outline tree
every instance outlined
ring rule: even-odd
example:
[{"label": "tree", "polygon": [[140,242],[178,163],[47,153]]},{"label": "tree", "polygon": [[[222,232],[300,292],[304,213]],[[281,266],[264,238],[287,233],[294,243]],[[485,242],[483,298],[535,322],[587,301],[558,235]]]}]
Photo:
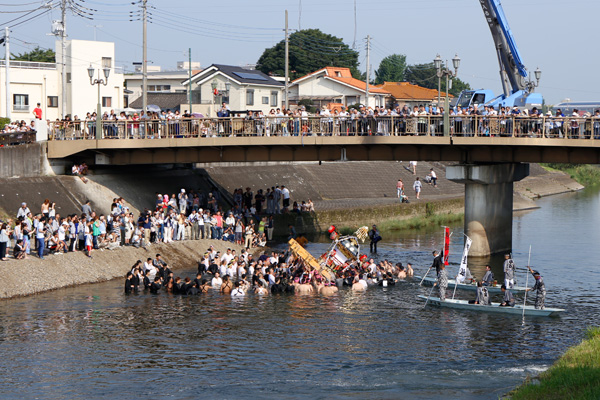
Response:
[{"label": "tree", "polygon": [[[407,66],[405,73],[405,77],[406,81],[428,88],[438,90],[438,82],[437,71],[433,63],[428,63],[426,64],[416,64]],[[455,96],[459,95],[461,91],[471,89],[470,85],[468,83],[464,82],[458,78],[454,78],[452,81],[452,87],[449,91],[449,93]],[[441,86],[441,91],[446,92],[446,79],[442,77]]]},{"label": "tree", "polygon": [[[289,73],[290,79],[295,79],[327,66],[342,67],[350,68],[353,77],[360,79],[361,75],[358,69],[358,61],[359,53],[353,50],[340,38],[324,33],[318,29],[310,29],[294,32],[289,37]],[[282,40],[274,46],[265,50],[257,62],[257,69],[267,74],[279,76],[285,76],[285,41]]]},{"label": "tree", "polygon": [[404,81],[405,70],[407,66],[406,61],[406,55],[398,54],[393,54],[386,57],[380,62],[379,67],[375,72],[376,79],[375,80],[375,84],[382,84],[386,81],[391,82],[399,82]]},{"label": "tree", "polygon": [[55,62],[56,55],[54,51],[50,49],[43,49],[38,46],[38,47],[27,53],[23,53],[16,55],[11,53],[11,58],[14,60],[21,61],[44,62]]}]

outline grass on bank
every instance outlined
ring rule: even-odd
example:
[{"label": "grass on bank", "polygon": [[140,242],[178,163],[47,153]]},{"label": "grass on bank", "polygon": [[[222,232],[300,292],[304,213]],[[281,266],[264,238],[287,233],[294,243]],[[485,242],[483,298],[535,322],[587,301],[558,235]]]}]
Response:
[{"label": "grass on bank", "polygon": [[600,185],[600,169],[597,165],[581,164],[573,164],[551,163],[540,164],[547,170],[554,171],[561,171],[570,175],[572,179],[576,180],[579,183],[587,187]]},{"label": "grass on bank", "polygon": [[[446,214],[438,214],[426,216],[419,216],[401,220],[387,220],[377,223],[377,227],[380,232],[384,232],[410,230],[420,230],[434,227],[436,228],[443,225],[449,225],[461,222],[464,218],[464,213],[448,213]],[[348,235],[355,232],[356,228],[344,227],[338,229],[338,232],[342,235]]]},{"label": "grass on bank", "polygon": [[508,397],[514,400],[555,400],[568,399],[595,400],[600,399],[600,327],[589,328],[586,333],[587,339],[580,344],[571,348],[550,368],[539,376],[539,382],[527,382],[510,393]]}]

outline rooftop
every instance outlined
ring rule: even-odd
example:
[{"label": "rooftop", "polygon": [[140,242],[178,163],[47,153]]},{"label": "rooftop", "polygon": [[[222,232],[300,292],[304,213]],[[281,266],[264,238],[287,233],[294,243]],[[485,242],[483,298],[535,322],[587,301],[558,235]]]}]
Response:
[{"label": "rooftop", "polygon": [[[385,82],[381,85],[376,86],[392,94],[395,99],[408,100],[425,100],[429,101],[438,97],[438,90],[426,88],[407,82]],[[445,97],[447,93],[441,92],[440,96]],[[449,97],[454,97],[453,95],[449,94]]]}]

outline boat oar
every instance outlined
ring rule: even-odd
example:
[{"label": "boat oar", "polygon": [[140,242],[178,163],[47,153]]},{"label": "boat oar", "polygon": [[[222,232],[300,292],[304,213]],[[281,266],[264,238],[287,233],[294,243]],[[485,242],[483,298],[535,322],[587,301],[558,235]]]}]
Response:
[{"label": "boat oar", "polygon": [[431,297],[431,295],[436,283],[437,283],[437,279],[432,286],[432,287],[428,296],[426,300],[426,302],[424,306],[424,308],[427,306],[429,298]]},{"label": "boat oar", "polygon": [[[526,278],[526,282],[524,298],[523,311],[523,320],[525,316],[525,311],[527,295],[528,281],[529,273],[527,273]],[[528,268],[530,268],[531,247],[531,244],[529,249],[528,264]]]},{"label": "boat oar", "polygon": [[424,281],[432,267],[430,266],[426,273],[423,277],[419,285],[422,286],[423,281]]}]

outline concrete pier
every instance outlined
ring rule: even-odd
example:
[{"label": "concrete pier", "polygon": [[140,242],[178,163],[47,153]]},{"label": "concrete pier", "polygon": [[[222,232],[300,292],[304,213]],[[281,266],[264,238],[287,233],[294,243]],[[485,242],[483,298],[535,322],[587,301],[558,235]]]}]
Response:
[{"label": "concrete pier", "polygon": [[447,179],[465,184],[465,212],[464,231],[473,241],[469,256],[483,257],[502,252],[511,252],[512,246],[513,182],[523,179],[529,175],[529,164],[513,163],[504,163],[500,164],[464,164],[447,167],[446,174]]}]

